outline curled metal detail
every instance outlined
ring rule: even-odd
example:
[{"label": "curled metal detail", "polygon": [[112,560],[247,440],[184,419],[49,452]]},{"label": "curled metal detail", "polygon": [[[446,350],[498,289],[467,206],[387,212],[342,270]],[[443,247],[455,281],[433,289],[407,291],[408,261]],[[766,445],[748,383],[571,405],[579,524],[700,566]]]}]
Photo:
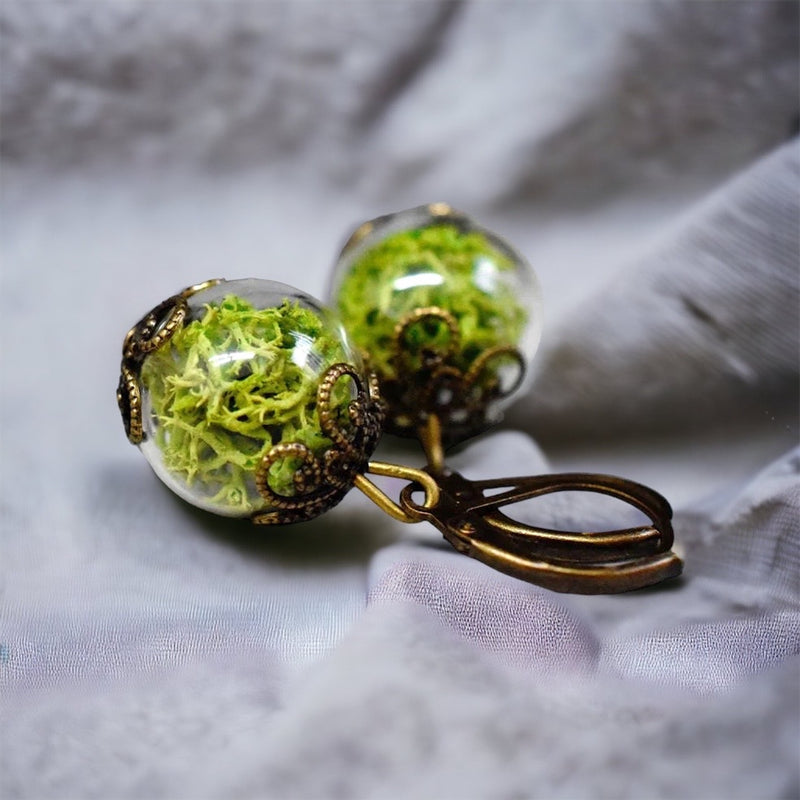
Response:
[{"label": "curled metal detail", "polygon": [[[464,376],[464,385],[468,392],[478,383],[481,376],[490,371],[488,366],[494,361],[498,361],[506,357],[516,363],[517,369],[516,376],[509,386],[503,387],[499,385],[499,381],[491,384],[492,388],[483,392],[491,394],[491,399],[502,399],[514,393],[519,387],[524,379],[525,373],[525,364],[523,356],[518,349],[510,346],[497,346],[485,351],[475,360]],[[497,376],[492,376],[490,380],[495,381]]]},{"label": "curled metal detail", "polygon": [[[484,351],[464,371],[453,363],[460,346],[459,324],[452,313],[439,307],[432,306],[417,309],[405,315],[396,325],[393,340],[393,361],[397,378],[383,378],[381,390],[389,409],[387,427],[395,433],[415,434],[428,415],[435,414],[441,419],[449,437],[459,438],[463,434],[476,433],[492,421],[487,416],[489,405],[512,394],[524,380],[525,362],[519,350],[512,346],[500,345]],[[420,347],[413,353],[409,340],[414,326],[431,320],[440,322],[447,332],[444,342]],[[502,387],[498,367],[504,360],[513,363],[516,371],[510,386]]]},{"label": "curled metal detail", "polygon": [[442,364],[456,353],[460,338],[458,324],[454,316],[448,311],[436,306],[417,308],[402,317],[394,329],[393,344],[396,353],[395,357],[406,361],[410,360],[407,339],[409,331],[424,320],[437,320],[445,325],[448,333],[447,343],[444,348],[428,347],[422,349],[421,354],[424,364]]},{"label": "curled metal detail", "polygon": [[147,354],[157,349],[167,342],[182,325],[188,312],[188,304],[185,296],[175,295],[163,301],[142,318],[131,330],[126,337],[122,356],[127,359],[140,360]]},{"label": "curled metal detail", "polygon": [[[332,442],[331,447],[320,457],[304,444],[298,442],[277,444],[264,454],[256,471],[255,478],[257,489],[272,510],[255,514],[251,520],[258,524],[282,524],[308,520],[337,504],[351,488],[357,474],[365,471],[369,458],[381,435],[383,419],[383,409],[372,378],[365,385],[356,369],[349,364],[337,363],[326,370],[317,389],[317,411],[322,431]],[[270,484],[270,469],[287,458],[298,462],[293,475],[294,494],[290,496],[277,493]],[[332,395],[337,382],[346,376],[350,378],[355,390],[355,397],[348,403],[347,410],[350,426],[341,426],[332,403]]]},{"label": "curled metal detail", "polygon": [[143,422],[141,402],[141,392],[139,387],[137,375],[123,364],[121,368],[121,372],[117,390],[117,400],[124,426],[126,435],[131,443],[138,445],[143,441]]},{"label": "curled metal detail", "polygon": [[141,394],[139,379],[142,363],[147,354],[157,349],[169,341],[185,322],[188,311],[187,295],[181,294],[166,299],[147,314],[127,333],[123,342],[121,372],[117,389],[117,400],[127,437],[132,444],[139,445],[144,439]]}]

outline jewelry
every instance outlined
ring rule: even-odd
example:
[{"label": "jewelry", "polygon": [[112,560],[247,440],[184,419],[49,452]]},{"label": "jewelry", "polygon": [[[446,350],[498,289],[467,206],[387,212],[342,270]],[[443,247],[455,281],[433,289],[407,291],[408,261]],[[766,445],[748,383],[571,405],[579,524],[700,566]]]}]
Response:
[{"label": "jewelry", "polygon": [[[511,575],[561,592],[600,593],[632,590],[681,574],[682,562],[672,551],[671,510],[666,500],[651,489],[619,477],[577,473],[471,482],[447,467],[444,445],[477,433],[498,421],[512,394],[523,384],[541,331],[541,301],[536,278],[524,259],[500,238],[440,202],[363,223],[350,238],[339,259],[331,287],[331,302],[340,316],[291,286],[263,280],[211,280],[188,288],[160,303],[125,336],[117,397],[128,440],[139,447],[158,476],[183,499],[213,513],[250,518],[257,524],[280,524],[312,519],[338,503],[355,486],[393,517],[404,522],[430,521],[456,549]],[[653,524],[609,532],[567,532],[525,525],[506,517],[501,508],[529,498],[560,491],[598,492],[621,499],[646,514]],[[384,429],[419,438],[429,462],[424,469],[369,460]],[[395,501],[369,479],[370,473],[408,481]]]}]

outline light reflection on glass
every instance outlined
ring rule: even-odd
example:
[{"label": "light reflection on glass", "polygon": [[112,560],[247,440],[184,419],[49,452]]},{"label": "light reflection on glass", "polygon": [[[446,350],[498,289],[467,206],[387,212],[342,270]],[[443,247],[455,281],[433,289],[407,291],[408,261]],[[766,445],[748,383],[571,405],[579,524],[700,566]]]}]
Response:
[{"label": "light reflection on glass", "polygon": [[297,366],[315,375],[321,372],[323,364],[320,354],[313,352],[314,340],[307,334],[292,330],[291,334],[295,341],[295,345],[292,350],[291,361]]},{"label": "light reflection on glass", "polygon": [[444,283],[444,277],[438,273],[432,272],[420,272],[397,278],[393,283],[393,288],[398,291],[402,291],[413,288],[423,286],[437,286]]},{"label": "light reflection on glass", "polygon": [[475,284],[483,291],[491,294],[495,292],[498,286],[498,270],[496,264],[488,258],[483,257],[476,259],[473,269],[473,276]]},{"label": "light reflection on glass", "polygon": [[236,361],[244,361],[252,359],[255,354],[251,351],[233,351],[235,352],[221,353],[213,355],[209,358],[209,363],[215,366],[219,366]]}]

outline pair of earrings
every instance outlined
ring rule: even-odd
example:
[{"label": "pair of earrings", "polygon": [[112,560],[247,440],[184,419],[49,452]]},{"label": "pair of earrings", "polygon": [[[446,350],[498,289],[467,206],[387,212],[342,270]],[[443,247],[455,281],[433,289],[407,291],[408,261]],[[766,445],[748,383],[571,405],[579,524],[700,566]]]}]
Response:
[{"label": "pair of earrings", "polygon": [[[471,481],[446,467],[444,447],[496,424],[511,397],[524,383],[541,332],[541,299],[535,274],[519,253],[498,237],[445,204],[438,203],[371,220],[354,231],[339,257],[330,290],[330,309],[289,286],[265,280],[210,280],[188,288],[157,305],[125,337],[117,398],[127,434],[166,485],[189,503],[218,514],[250,518],[257,524],[280,524],[312,519],[335,505],[355,486],[397,520],[433,523],[456,549],[506,573],[558,591],[597,593],[627,591],[680,575],[683,562],[672,552],[671,507],[661,495],[642,485],[614,476],[578,473]],[[596,492],[620,499],[645,513],[651,525],[604,532],[560,531],[521,524],[504,515],[502,508],[529,498],[560,491]],[[419,437],[428,460],[424,469],[369,460],[383,431]],[[407,480],[396,502],[369,479],[370,473]]]}]

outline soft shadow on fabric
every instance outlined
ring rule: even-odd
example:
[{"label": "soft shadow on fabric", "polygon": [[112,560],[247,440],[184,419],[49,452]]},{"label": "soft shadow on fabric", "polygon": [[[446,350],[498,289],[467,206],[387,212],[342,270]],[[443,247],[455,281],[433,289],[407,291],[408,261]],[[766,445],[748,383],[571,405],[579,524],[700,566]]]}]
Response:
[{"label": "soft shadow on fabric", "polygon": [[[160,505],[165,515],[179,515],[196,531],[196,535],[220,541],[250,556],[286,566],[315,566],[367,562],[375,551],[396,541],[400,538],[380,510],[336,506],[315,520],[288,525],[264,526],[253,525],[249,520],[224,517],[197,509],[177,496],[150,474],[143,462],[138,470],[134,464],[114,465],[104,469],[90,495],[90,503],[105,506],[108,514],[129,514],[146,502],[157,512]],[[136,503],[130,502],[135,495]]]}]

